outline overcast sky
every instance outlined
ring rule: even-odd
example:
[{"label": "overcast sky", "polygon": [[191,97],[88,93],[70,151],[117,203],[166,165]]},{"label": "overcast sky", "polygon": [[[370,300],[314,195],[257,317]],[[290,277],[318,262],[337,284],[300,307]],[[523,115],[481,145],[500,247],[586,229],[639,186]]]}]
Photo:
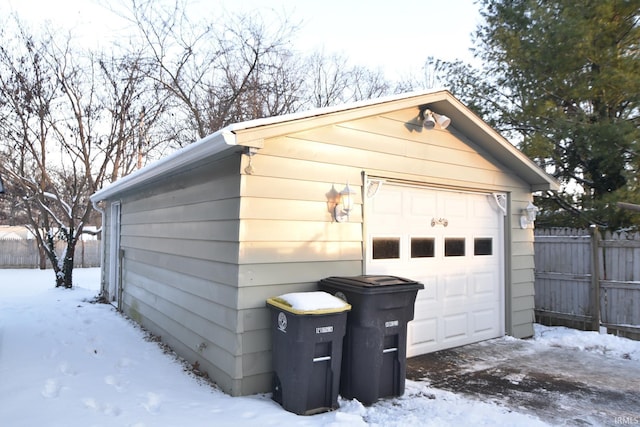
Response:
[{"label": "overcast sky", "polygon": [[[473,3],[477,0],[321,0],[189,0],[190,7],[195,10],[203,10],[221,6],[230,12],[254,10],[274,11],[287,14],[291,20],[302,24],[295,45],[299,50],[308,51],[324,47],[325,53],[337,52],[346,54],[354,64],[383,68],[389,77],[397,77],[409,73],[418,73],[428,56],[449,60],[458,58],[470,61],[471,33],[479,22],[478,6]],[[106,0],[0,0],[0,13],[4,14],[10,9],[16,10],[20,16],[34,23],[48,19],[61,26],[73,27],[97,36],[109,29],[108,13],[100,4],[105,4]]]}]

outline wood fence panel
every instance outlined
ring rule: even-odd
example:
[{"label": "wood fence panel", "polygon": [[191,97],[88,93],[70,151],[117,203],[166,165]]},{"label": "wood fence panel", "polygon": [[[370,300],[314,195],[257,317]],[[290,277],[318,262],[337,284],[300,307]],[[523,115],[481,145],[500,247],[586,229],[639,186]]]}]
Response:
[{"label": "wood fence panel", "polygon": [[[597,329],[600,324],[607,327],[608,332],[640,340],[640,233],[606,233],[603,239],[596,239],[597,248],[592,247],[592,239],[588,230],[564,229],[550,229],[535,231],[535,257],[536,263],[535,288],[536,320],[544,324],[563,325],[581,329]],[[594,277],[592,254],[595,258],[594,249],[597,254],[596,272]]]},{"label": "wood fence panel", "polygon": [[600,272],[601,290],[600,300],[602,324],[607,327],[608,331],[618,335],[640,340],[640,233],[613,233],[607,232],[601,244],[604,270]]},{"label": "wood fence panel", "polygon": [[4,239],[0,241],[0,268],[37,268],[39,265],[39,258],[36,240],[16,239]]},{"label": "wood fence panel", "polygon": [[561,229],[559,230],[537,230],[535,238],[535,264],[536,268],[535,295],[536,319],[539,323],[548,324],[555,324],[584,329],[593,319],[590,302],[591,286],[591,256],[589,235],[580,230]]},{"label": "wood fence panel", "polygon": [[[40,268],[40,256],[36,240],[32,239],[0,239],[0,268]],[[100,267],[101,240],[85,240],[77,243],[74,258],[74,267],[79,268]],[[64,248],[64,242],[57,242],[56,247],[57,254],[61,254]],[[47,259],[46,265],[50,268],[50,264]]]}]

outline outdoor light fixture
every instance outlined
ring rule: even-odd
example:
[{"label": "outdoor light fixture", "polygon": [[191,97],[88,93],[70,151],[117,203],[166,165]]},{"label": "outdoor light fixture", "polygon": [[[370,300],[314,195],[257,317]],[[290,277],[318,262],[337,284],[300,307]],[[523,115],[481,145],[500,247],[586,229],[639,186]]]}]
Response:
[{"label": "outdoor light fixture", "polygon": [[344,222],[348,220],[350,211],[353,210],[354,200],[356,193],[350,187],[348,183],[347,183],[344,189],[338,194],[338,198],[335,205],[334,212],[334,217],[336,222]]},{"label": "outdoor light fixture", "polygon": [[539,208],[533,205],[530,201],[526,208],[522,209],[522,214],[520,218],[520,224],[522,229],[533,228]]},{"label": "outdoor light fixture", "polygon": [[0,177],[0,194],[3,194],[5,191],[1,176]]},{"label": "outdoor light fixture", "polygon": [[429,130],[433,129],[438,125],[442,130],[446,129],[450,125],[451,121],[449,117],[435,113],[428,109],[426,109],[421,112],[421,120],[423,120],[423,124],[424,128]]}]

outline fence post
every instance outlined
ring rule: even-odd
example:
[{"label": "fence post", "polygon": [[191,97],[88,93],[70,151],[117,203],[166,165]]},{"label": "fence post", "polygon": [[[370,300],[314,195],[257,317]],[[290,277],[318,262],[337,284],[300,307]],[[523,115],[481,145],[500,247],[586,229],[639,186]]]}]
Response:
[{"label": "fence post", "polygon": [[590,309],[592,320],[591,330],[595,331],[599,331],[600,325],[600,265],[599,259],[600,239],[599,229],[597,225],[590,225],[591,243],[591,299]]}]

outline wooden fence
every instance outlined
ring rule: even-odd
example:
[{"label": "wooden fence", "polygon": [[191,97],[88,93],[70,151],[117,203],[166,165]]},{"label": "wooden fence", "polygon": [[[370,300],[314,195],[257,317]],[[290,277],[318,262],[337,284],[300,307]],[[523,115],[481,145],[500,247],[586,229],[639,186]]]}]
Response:
[{"label": "wooden fence", "polygon": [[[0,239],[0,268],[33,268],[50,267],[49,261],[38,250],[36,239]],[[77,243],[75,253],[74,262],[74,266],[79,268],[100,267],[100,240],[82,240]],[[57,253],[62,253],[64,246],[64,242],[60,242],[57,246]]]},{"label": "wooden fence", "polygon": [[536,322],[549,325],[562,325],[585,330],[597,330],[602,326],[606,327],[608,332],[635,339],[640,339],[640,233],[616,233],[606,232],[603,237],[597,228],[593,227],[589,230],[563,229],[543,229],[535,231],[535,292]]}]

